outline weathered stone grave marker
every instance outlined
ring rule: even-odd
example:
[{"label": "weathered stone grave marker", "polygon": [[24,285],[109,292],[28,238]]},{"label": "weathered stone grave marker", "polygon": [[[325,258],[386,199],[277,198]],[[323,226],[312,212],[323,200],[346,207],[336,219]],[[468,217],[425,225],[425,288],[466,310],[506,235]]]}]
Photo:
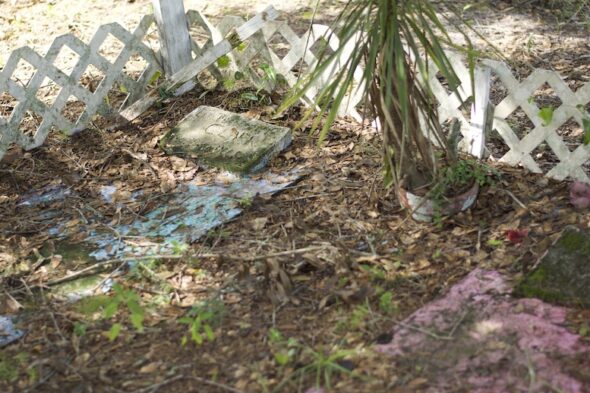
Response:
[{"label": "weathered stone grave marker", "polygon": [[207,106],[201,106],[188,115],[162,139],[161,146],[169,154],[173,154],[193,157],[203,164],[209,166],[213,166],[239,173],[251,173],[259,171],[275,156],[291,144],[292,136],[290,129],[247,118],[238,114]]}]

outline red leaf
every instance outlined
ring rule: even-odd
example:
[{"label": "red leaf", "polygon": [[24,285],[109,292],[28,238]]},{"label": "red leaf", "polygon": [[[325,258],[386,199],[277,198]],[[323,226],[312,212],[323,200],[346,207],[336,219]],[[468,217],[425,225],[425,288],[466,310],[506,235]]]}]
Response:
[{"label": "red leaf", "polygon": [[505,233],[506,239],[512,243],[513,244],[521,244],[528,235],[529,231],[528,229],[510,229],[512,230],[507,230]]}]

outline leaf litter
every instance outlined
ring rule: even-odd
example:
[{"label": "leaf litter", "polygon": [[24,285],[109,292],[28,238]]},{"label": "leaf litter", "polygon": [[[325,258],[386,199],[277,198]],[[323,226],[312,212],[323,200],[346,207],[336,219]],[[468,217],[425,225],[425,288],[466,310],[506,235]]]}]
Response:
[{"label": "leaf litter", "polygon": [[[566,226],[590,227],[588,210],[576,210],[571,203],[568,185],[514,168],[495,165],[502,175],[494,186],[482,190],[474,209],[433,225],[417,224],[401,209],[392,193],[381,186],[380,137],[370,130],[343,118],[336,123],[325,144],[317,148],[305,133],[297,134],[292,148],[271,162],[270,173],[284,174],[298,167],[308,175],[273,198],[262,194],[240,200],[241,216],[206,233],[188,247],[179,246],[171,253],[156,254],[122,277],[119,267],[126,257],[107,245],[103,259],[114,262],[99,272],[100,282],[113,279],[139,294],[146,310],[143,334],[123,324],[129,311],[122,311],[113,318],[123,325],[119,338],[111,342],[104,337],[110,322],[59,299],[49,300],[51,283],[100,262],[83,242],[93,233],[109,233],[109,239],[126,236],[118,229],[137,223],[167,203],[173,191],[184,184],[231,183],[231,178],[218,170],[201,168],[190,159],[166,156],[156,147],[164,132],[200,104],[211,105],[292,127],[301,116],[297,108],[280,119],[272,119],[269,109],[241,100],[239,94],[193,92],[153,110],[132,124],[106,131],[112,124],[97,122],[96,127],[66,140],[52,135],[45,146],[0,164],[0,227],[1,315],[17,314],[15,328],[28,333],[2,351],[9,355],[27,354],[29,361],[15,363],[16,379],[1,380],[2,391],[20,391],[33,388],[42,391],[246,391],[302,391],[318,382],[325,387],[325,370],[335,370],[330,377],[331,391],[417,391],[428,386],[428,378],[397,368],[373,350],[374,344],[391,342],[391,326],[449,289],[476,268],[494,269],[516,280],[527,272]],[[198,345],[180,345],[188,327],[175,321],[190,315],[195,305],[219,300],[224,307],[223,318],[211,324],[215,339]],[[573,307],[564,326],[571,332],[587,332],[588,311]],[[55,237],[68,232],[70,243],[81,247],[67,247]],[[281,332],[282,341],[270,342],[271,328]],[[181,214],[170,206],[167,218]],[[306,372],[311,364],[322,373]],[[334,366],[342,364],[349,373]]]}]

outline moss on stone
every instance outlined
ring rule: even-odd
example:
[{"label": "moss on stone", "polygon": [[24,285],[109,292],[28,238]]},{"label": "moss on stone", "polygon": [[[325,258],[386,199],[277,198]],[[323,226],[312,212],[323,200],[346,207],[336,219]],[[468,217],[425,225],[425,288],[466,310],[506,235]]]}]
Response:
[{"label": "moss on stone", "polygon": [[567,227],[558,240],[548,251],[534,270],[529,273],[516,287],[514,292],[517,296],[538,298],[548,302],[570,305],[581,305],[585,307],[590,307],[590,233],[578,229],[574,227]]},{"label": "moss on stone", "polygon": [[587,235],[579,231],[569,229],[569,230],[564,231],[564,233],[557,242],[557,246],[562,247],[566,252],[573,253],[581,253],[587,255],[590,259],[590,242]]}]

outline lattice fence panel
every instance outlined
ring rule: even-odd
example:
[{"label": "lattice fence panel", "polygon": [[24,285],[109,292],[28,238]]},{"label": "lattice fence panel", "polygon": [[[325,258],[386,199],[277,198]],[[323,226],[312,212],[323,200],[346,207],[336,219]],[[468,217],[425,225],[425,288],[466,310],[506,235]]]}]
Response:
[{"label": "lattice fence panel", "polygon": [[[470,101],[472,90],[471,76],[467,68],[463,63],[462,57],[455,53],[448,53],[448,56],[455,72],[461,83],[454,92],[441,77],[438,69],[434,63],[429,62],[427,79],[430,88],[438,104],[438,114],[440,122],[445,122],[455,118],[461,123],[461,132],[463,136],[463,141],[468,141],[471,135],[470,120],[465,113],[465,107]],[[461,146],[462,150],[467,150],[467,146]]]},{"label": "lattice fence panel", "polygon": [[[130,33],[117,24],[102,25],[88,45],[71,35],[58,37],[44,57],[27,47],[14,51],[0,75],[0,158],[10,145],[15,144],[30,149],[41,145],[52,128],[58,128],[69,135],[84,128],[96,114],[112,115],[142,97],[153,78],[162,71],[159,61],[160,56],[142,42],[155,21],[152,16],[145,16],[134,32]],[[567,143],[558,132],[564,124],[574,121],[582,128],[584,118],[588,118],[587,110],[590,100],[590,82],[573,92],[555,71],[537,70],[520,83],[504,63],[484,60],[483,65],[490,69],[507,91],[507,95],[496,107],[493,113],[493,125],[486,127],[487,119],[475,119],[479,125],[474,126],[474,116],[467,116],[472,88],[470,75],[459,56],[451,53],[450,58],[461,81],[458,92],[452,92],[438,74],[434,65],[430,65],[428,78],[430,86],[439,104],[438,110],[441,121],[459,118],[465,151],[473,151],[473,140],[482,140],[491,129],[496,130],[506,150],[498,160],[514,165],[521,165],[534,172],[543,172],[556,179],[572,178],[589,182],[590,145]],[[268,21],[262,30],[249,39],[245,46],[236,48],[227,55],[230,62],[213,64],[206,69],[215,86],[235,78],[238,71],[257,88],[271,90],[274,86],[260,71],[260,64],[269,64],[291,86],[295,85],[303,74],[318,62],[317,52],[311,49],[321,45],[335,51],[341,43],[327,26],[315,25],[302,36],[297,35],[285,22]],[[229,16],[224,17],[217,26],[197,11],[189,11],[187,15],[192,28],[201,29],[200,37],[193,37],[193,50],[195,59],[221,41],[232,31],[244,23],[242,18]],[[562,103],[554,109],[550,123],[545,125],[539,113],[540,107],[531,98],[542,86],[549,86]],[[363,70],[359,68],[356,72],[356,85],[347,96],[339,114],[361,119],[357,107],[363,99],[361,82]],[[307,93],[307,103],[313,103],[322,85],[329,81],[332,75],[343,67],[355,47],[351,42],[317,85]],[[100,48],[110,35],[120,41],[124,47],[112,63],[100,54]],[[536,149],[546,144],[557,158],[552,168],[543,170],[535,160]],[[80,57],[72,70],[66,72],[55,65],[55,60],[65,47]],[[82,85],[80,79],[91,66],[103,74],[101,83],[92,91]],[[131,59],[140,56],[147,64],[136,81],[123,70]],[[531,123],[531,130],[524,134],[508,119],[516,111],[524,113]],[[83,104],[84,110],[77,119],[69,119],[62,113],[72,98]],[[48,79],[60,91],[50,105],[41,98],[39,93]],[[35,72],[24,86],[14,75],[23,61],[31,65]],[[116,88],[126,96],[121,104],[114,108],[109,101],[109,92]],[[40,123],[32,133],[22,130],[26,119],[31,113]],[[7,97],[10,104],[2,104]]]},{"label": "lattice fence panel", "polygon": [[[473,113],[466,117],[465,103],[471,103],[472,87],[471,78],[461,56],[455,53],[449,53],[449,57],[461,82],[457,92],[450,91],[438,74],[434,64],[430,64],[428,80],[431,89],[439,104],[438,111],[441,122],[455,117],[461,121],[461,130],[464,138],[462,148],[467,151],[473,150],[467,144],[477,138],[488,139],[487,147],[490,152],[497,144],[503,144],[503,153],[497,160],[514,166],[521,165],[534,173],[543,173],[549,177],[559,180],[570,178],[590,183],[590,145],[581,144],[584,127],[583,120],[590,120],[590,114],[586,111],[590,106],[590,82],[573,91],[557,72],[540,69],[536,69],[520,83],[505,63],[484,59],[478,69],[482,70],[489,69],[496,78],[495,87],[501,86],[507,93],[496,106],[491,108],[490,119],[478,120],[486,124],[481,127],[474,127]],[[551,107],[552,114],[550,123],[546,124],[540,113],[543,107],[535,101],[551,99],[559,103]],[[576,137],[561,135],[559,130],[568,124],[571,128],[573,121]],[[531,122],[530,130],[524,129],[522,116]],[[517,110],[521,116],[520,121],[511,121]],[[493,130],[499,138],[492,141],[489,137]],[[551,149],[551,154],[538,153],[544,149]],[[546,90],[552,91],[552,97],[548,97]],[[474,133],[484,133],[487,135],[474,135]],[[483,87],[476,84],[476,90]],[[536,160],[542,161],[543,168]]]},{"label": "lattice fence panel", "polygon": [[[17,145],[28,150],[42,145],[51,129],[56,128],[69,135],[86,127],[96,114],[107,116],[115,113],[144,95],[148,86],[158,74],[162,72],[158,56],[142,41],[155,20],[152,15],[144,17],[132,34],[116,23],[101,26],[88,45],[71,34],[61,36],[54,40],[45,56],[41,56],[28,47],[17,49],[12,53],[0,75],[0,97],[10,97],[10,110],[0,111],[0,158],[12,144]],[[65,48],[75,53],[79,59],[70,71],[62,69],[55,64],[56,59]],[[122,48],[112,63],[101,54],[101,48],[107,39],[120,41]],[[82,85],[81,78],[90,68],[102,73],[102,81],[92,90]],[[41,100],[38,94],[48,79],[59,91],[51,104]],[[146,65],[136,79],[124,71],[129,62],[141,58]],[[72,99],[84,107],[76,119],[69,119],[63,112]],[[33,69],[33,75],[27,83],[20,83],[16,76],[23,62]],[[39,120],[39,124],[32,130],[25,130],[22,124],[27,116],[32,116]],[[123,97],[120,104],[115,107],[108,97],[114,89]]]},{"label": "lattice fence panel", "polygon": [[[96,115],[108,116],[116,114],[145,95],[146,89],[162,71],[159,53],[155,52],[143,42],[151,28],[155,25],[153,15],[144,17],[132,34],[116,23],[101,26],[88,45],[70,34],[56,38],[46,55],[42,57],[27,46],[14,51],[0,75],[0,104],[7,95],[9,110],[0,110],[0,158],[11,145],[18,145],[28,150],[42,145],[51,129],[58,129],[69,135],[85,128]],[[272,90],[274,81],[268,79],[260,70],[262,63],[271,66],[291,87],[297,83],[299,75],[313,66],[319,60],[310,48],[320,42],[334,50],[341,44],[327,26],[315,25],[300,38],[285,22],[269,21],[261,32],[256,33],[243,48],[239,47],[227,55],[230,62],[226,65],[214,64],[206,69],[216,86],[235,77],[239,71],[256,88]],[[191,27],[201,29],[200,40],[193,38],[192,46],[195,59],[224,39],[227,34],[245,23],[241,17],[226,16],[216,26],[198,11],[189,10],[187,16]],[[361,118],[356,109],[362,98],[362,89],[354,89],[346,98],[339,114]],[[76,54],[78,59],[71,71],[60,68],[55,61],[64,47]],[[107,40],[115,38],[123,48],[116,58],[111,61],[101,54],[101,49]],[[124,72],[125,67],[138,56],[147,64],[137,81]],[[327,82],[333,72],[342,69],[340,65],[354,49],[354,45],[349,43],[343,54],[325,74],[323,82]],[[50,104],[40,99],[39,94],[48,80],[59,91]],[[27,83],[20,83],[15,76],[24,60],[33,70],[33,75]],[[90,69],[101,76],[101,83],[91,89],[80,81]],[[63,112],[74,99],[83,108],[75,119],[68,118]],[[270,42],[278,37],[286,42],[290,49],[283,55],[275,53]],[[307,93],[307,103],[314,102],[322,83]],[[109,98],[114,89],[125,97],[116,106]],[[40,123],[33,126],[25,123],[24,118],[32,116]],[[362,69],[357,71],[357,82],[361,80]]]},{"label": "lattice fence panel", "polygon": [[[515,78],[507,65],[501,62],[487,60],[483,63],[492,70],[507,91],[507,96],[495,107],[493,126],[509,150],[498,160],[513,165],[521,165],[535,173],[544,173],[549,177],[561,180],[568,177],[585,182],[590,182],[588,175],[590,156],[590,145],[580,144],[583,132],[583,119],[590,119],[587,109],[590,102],[590,82],[573,91],[557,72],[539,69],[534,70],[527,78],[520,82]],[[553,111],[550,122],[546,124],[547,117],[540,116],[541,108],[534,99],[537,92],[547,86],[552,90],[561,103]],[[534,151],[542,145],[547,145],[559,162],[552,163],[551,168],[543,170],[535,158]],[[532,124],[532,129],[523,136],[519,129],[507,119],[517,110],[523,111]],[[572,119],[579,125],[577,131],[578,137],[570,149],[564,137],[558,133],[559,129]]]},{"label": "lattice fence panel", "polygon": [[[283,77],[287,84],[292,87],[299,81],[298,77],[301,73],[310,68],[318,61],[317,57],[310,48],[321,42],[335,50],[339,47],[340,43],[337,37],[327,26],[314,24],[311,29],[301,37],[294,32],[286,22],[269,21],[261,32],[255,34],[244,48],[237,48],[227,55],[229,63],[222,68],[217,64],[207,68],[211,76],[219,83],[234,79],[236,72],[242,73],[256,88],[272,90],[274,81],[269,80],[260,70],[261,64],[267,64]],[[206,34],[205,40],[200,43],[193,39],[193,52],[197,57],[204,51],[222,40],[231,31],[244,23],[243,18],[232,16],[226,16],[216,26],[198,11],[189,11],[187,14],[191,28],[201,28],[202,34]],[[356,87],[345,97],[344,104],[340,110],[340,115],[349,115],[360,121],[361,117],[356,108],[362,99],[362,89],[358,88],[362,75],[362,70],[358,69],[356,73]],[[306,96],[308,103],[314,102],[322,84],[329,80],[331,74],[336,72],[342,68],[341,64],[347,59],[355,48],[353,43],[349,43],[333,67],[328,69],[319,85],[309,91]],[[288,48],[287,54],[279,55],[273,48],[272,42],[278,38],[282,39]]]},{"label": "lattice fence panel", "polygon": [[[321,50],[316,54],[310,49],[319,44],[320,48],[325,47],[333,51],[340,47],[340,39],[325,25],[314,24],[301,38],[285,23],[276,22],[263,31],[267,42],[271,42],[277,34],[289,44],[290,50],[282,59],[269,47],[269,53],[273,66],[283,75],[290,86],[294,86],[299,81],[299,77],[317,63]],[[322,86],[329,82],[331,77],[346,66],[346,62],[356,48],[352,39],[344,48],[340,56],[333,61],[332,65],[327,67],[316,87],[309,90],[306,96],[308,103],[313,103]],[[339,109],[339,115],[344,116],[348,115],[360,121],[362,117],[357,111],[357,107],[363,98],[362,76],[363,70],[359,67],[355,72],[355,83],[350,92],[344,97],[343,104]]]}]

